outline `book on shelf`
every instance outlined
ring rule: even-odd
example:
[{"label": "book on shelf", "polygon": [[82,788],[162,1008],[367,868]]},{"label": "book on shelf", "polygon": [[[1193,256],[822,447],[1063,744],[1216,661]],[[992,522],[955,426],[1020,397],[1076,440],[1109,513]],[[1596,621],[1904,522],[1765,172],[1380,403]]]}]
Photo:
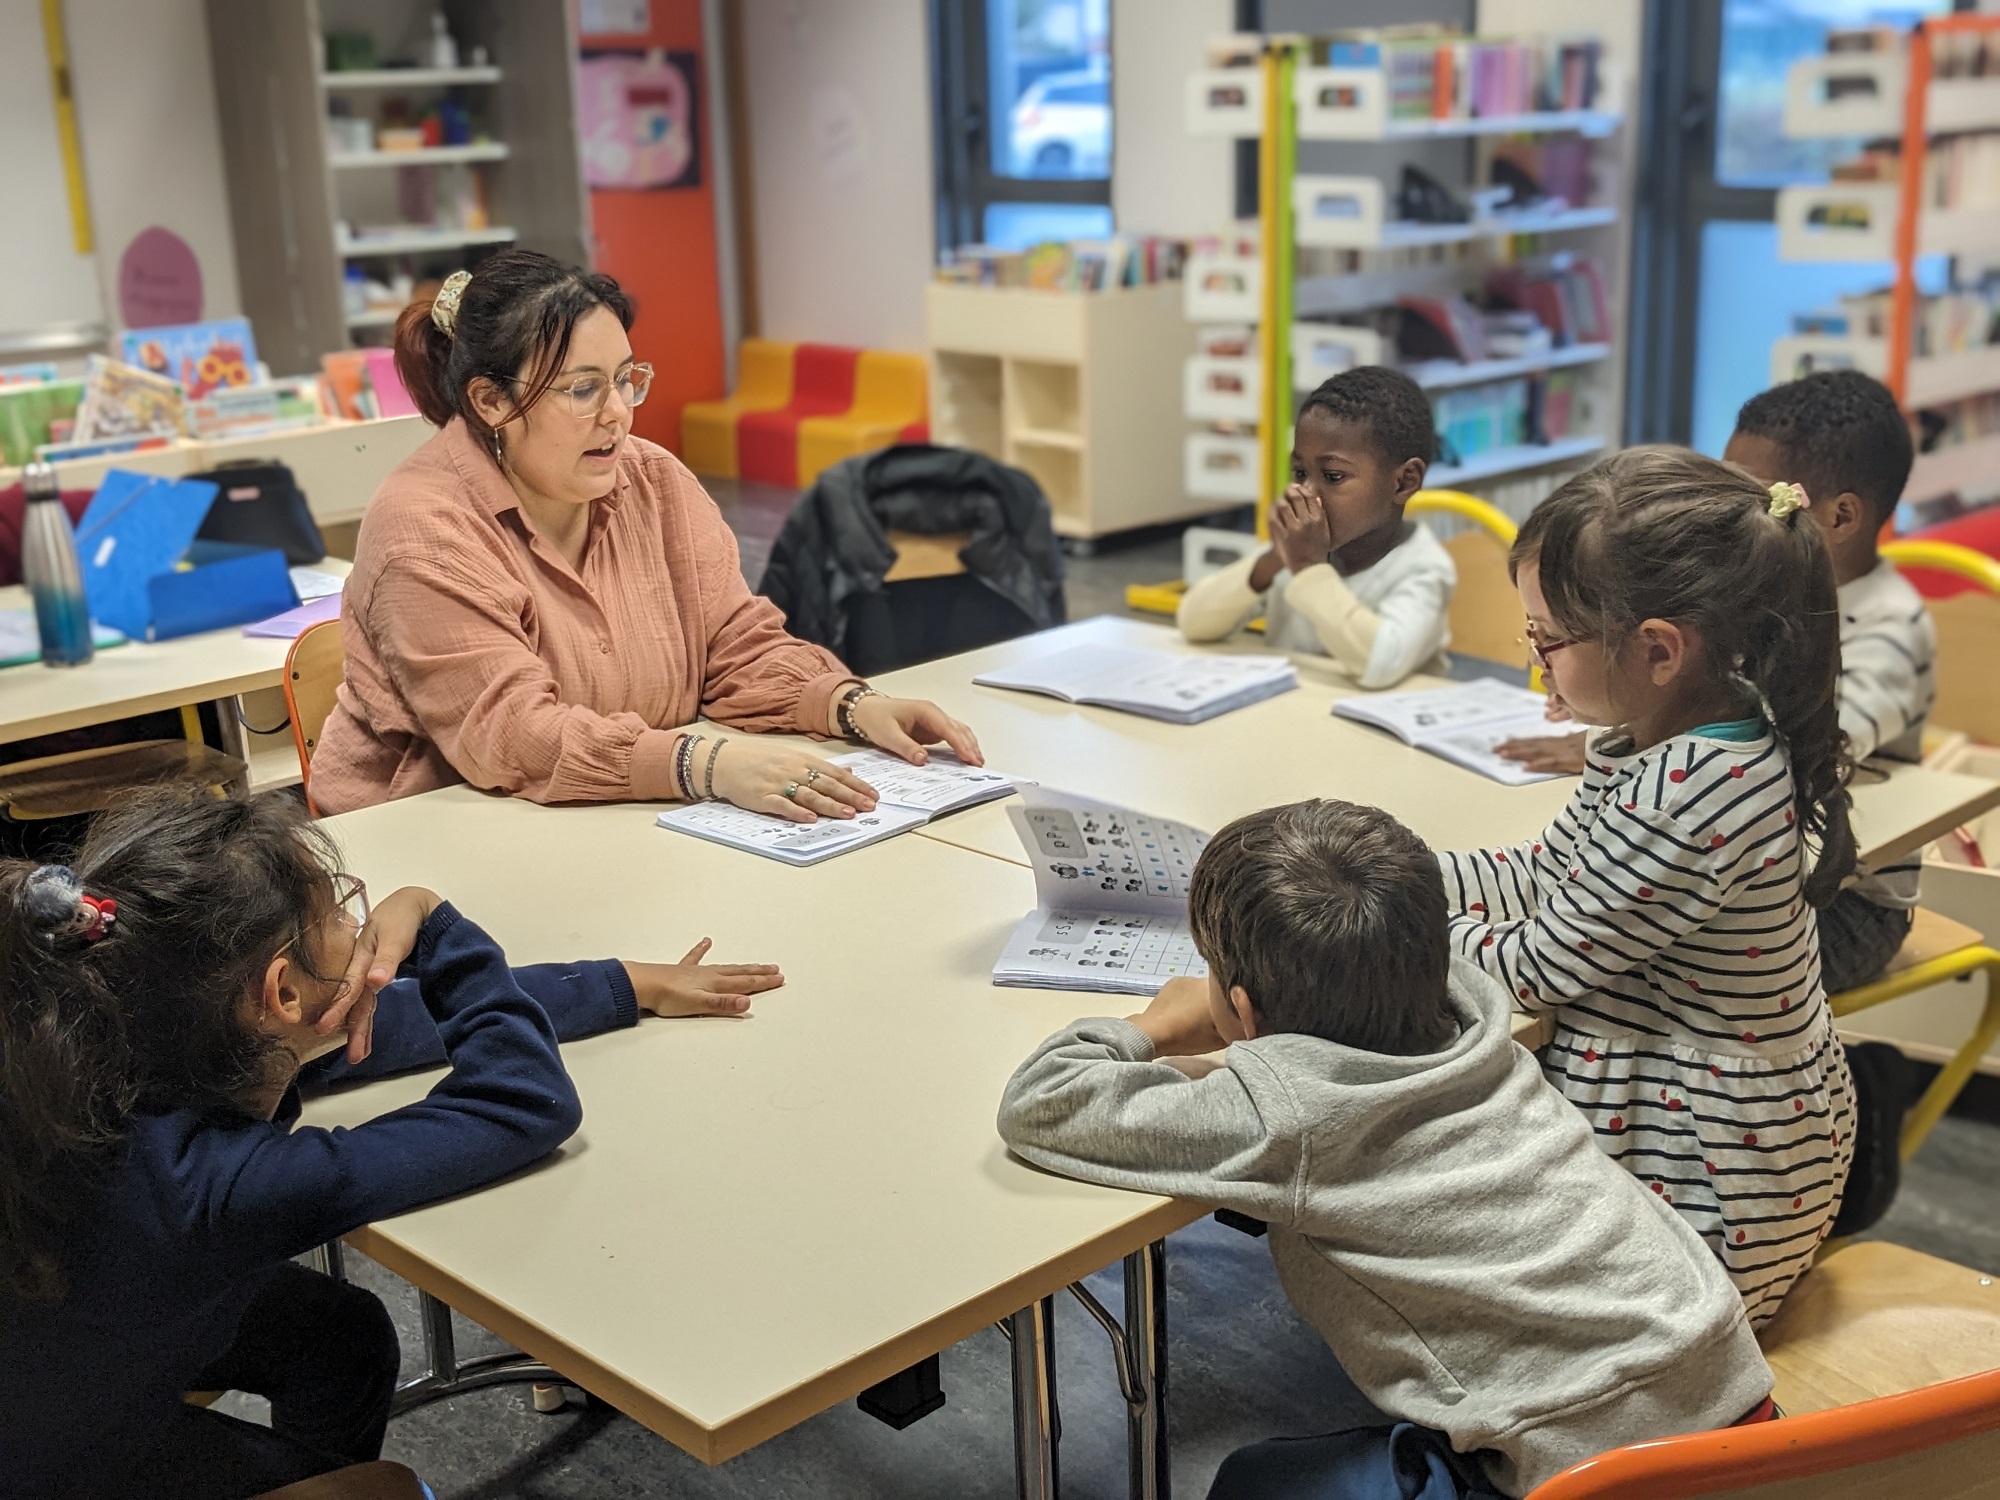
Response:
[{"label": "book on shelf", "polygon": [[54,382],[61,379],[59,368],[54,362],[32,362],[9,365],[0,365],[0,389],[23,385],[40,385]]},{"label": "book on shelf", "polygon": [[314,377],[299,377],[239,387],[223,387],[188,402],[188,422],[192,434],[207,440],[255,436],[318,425],[325,419],[320,381]]},{"label": "book on shelf", "polygon": [[1019,250],[983,245],[957,247],[937,268],[935,279],[948,284],[1025,288],[1069,292],[1096,292],[1180,280],[1188,251],[1187,242],[1154,236],[1119,236],[1100,239],[1045,241]]},{"label": "book on shelf", "polygon": [[1602,44],[1594,37],[1556,35],[1482,38],[1422,23],[1340,32],[1313,40],[1312,57],[1320,67],[1379,68],[1387,75],[1388,115],[1394,121],[1469,119],[1595,108],[1602,85]]},{"label": "book on shelf", "polygon": [[71,432],[85,392],[85,382],[80,378],[0,385],[0,463],[12,468],[34,460],[38,449],[59,440],[55,429]]},{"label": "book on shelf", "polygon": [[174,326],[130,330],[122,334],[120,356],[126,363],[179,383],[188,399],[199,399],[218,389],[248,386],[256,383],[258,362],[254,337],[249,320],[239,317]]},{"label": "book on shelf", "polygon": [[1016,926],[992,972],[995,985],[1150,996],[1175,977],[1206,977],[1207,969],[1194,947],[1187,917],[1187,895],[1193,868],[1210,835],[1183,823],[1036,786],[1023,786],[1021,801],[1007,810],[1030,858],[1036,882],[1036,908]]},{"label": "book on shelf", "polygon": [[1076,704],[1097,706],[1182,725],[1194,725],[1298,687],[1297,670],[1285,656],[1192,654],[1138,647],[1078,645],[1032,658],[1016,666],[976,675],[974,684],[1043,694]]},{"label": "book on shelf", "polygon": [[85,388],[71,441],[77,445],[157,437],[179,437],[187,431],[184,390],[176,380],[103,355],[92,354],[86,361]]},{"label": "book on shelf", "polygon": [[811,865],[912,829],[944,814],[1010,795],[1019,782],[1003,772],[965,765],[948,752],[933,751],[927,764],[917,767],[885,752],[869,749],[832,758],[832,764],[851,771],[877,790],[877,808],[848,819],[822,817],[813,823],[800,823],[715,801],[687,804],[660,813],[655,821],[660,827],[797,866]]},{"label": "book on shelf", "polygon": [[1581,726],[1547,721],[1547,700],[1540,694],[1487,678],[1445,688],[1350,696],[1335,701],[1332,714],[1388,731],[1407,744],[1506,785],[1522,785],[1553,779],[1553,774],[1531,771],[1494,753],[1494,747],[1507,739],[1561,736],[1576,732]]}]

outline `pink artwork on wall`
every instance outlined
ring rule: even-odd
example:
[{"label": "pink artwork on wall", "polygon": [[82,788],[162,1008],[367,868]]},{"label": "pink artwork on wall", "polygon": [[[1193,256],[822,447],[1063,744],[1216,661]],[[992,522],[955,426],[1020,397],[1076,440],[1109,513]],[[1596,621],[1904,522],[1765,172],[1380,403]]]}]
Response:
[{"label": "pink artwork on wall", "polygon": [[194,252],[184,239],[165,228],[155,225],[143,231],[130,242],[120,259],[119,276],[120,315],[126,328],[143,328],[192,323],[201,320],[203,297],[201,268]]},{"label": "pink artwork on wall", "polygon": [[649,189],[699,186],[696,95],[697,54],[656,48],[646,52],[612,51],[586,53],[578,63],[578,95],[584,173],[587,184],[594,189]]}]

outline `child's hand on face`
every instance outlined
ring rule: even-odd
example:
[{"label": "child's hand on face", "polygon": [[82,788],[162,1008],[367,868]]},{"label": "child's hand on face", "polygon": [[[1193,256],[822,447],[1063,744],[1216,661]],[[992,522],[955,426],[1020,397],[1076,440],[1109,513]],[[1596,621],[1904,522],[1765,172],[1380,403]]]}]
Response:
[{"label": "child's hand on face", "polygon": [[368,922],[359,930],[335,1000],[315,1024],[320,1035],[330,1035],[344,1024],[348,1033],[347,1061],[356,1065],[367,1058],[371,1046],[373,1013],[380,990],[394,980],[397,971],[413,950],[423,924],[443,900],[437,893],[420,887],[404,887],[371,907]]},{"label": "child's hand on face", "polygon": [[700,962],[712,945],[706,936],[691,949],[678,964],[655,964],[621,961],[632,982],[640,1009],[657,1016],[742,1016],[748,1013],[752,996],[784,985],[784,978],[777,966],[768,964],[711,965]]},{"label": "child's hand on face", "polygon": [[1274,546],[1286,568],[1296,574],[1309,567],[1327,562],[1333,547],[1332,527],[1323,504],[1295,482],[1272,508],[1269,523]]},{"label": "child's hand on face", "polygon": [[1156,1054],[1161,1057],[1197,1055],[1220,1050],[1228,1043],[1216,1029],[1210,1008],[1208,980],[1184,977],[1167,981],[1143,1013],[1127,1018],[1153,1041]]}]

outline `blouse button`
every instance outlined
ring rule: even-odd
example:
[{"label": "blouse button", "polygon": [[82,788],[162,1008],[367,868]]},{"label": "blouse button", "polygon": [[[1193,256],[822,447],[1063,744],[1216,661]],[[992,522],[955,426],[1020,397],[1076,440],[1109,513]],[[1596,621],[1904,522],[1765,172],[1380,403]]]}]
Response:
[{"label": "blouse button", "polygon": [[607,640],[600,640],[599,644],[601,654],[608,654],[611,650],[611,643]]}]

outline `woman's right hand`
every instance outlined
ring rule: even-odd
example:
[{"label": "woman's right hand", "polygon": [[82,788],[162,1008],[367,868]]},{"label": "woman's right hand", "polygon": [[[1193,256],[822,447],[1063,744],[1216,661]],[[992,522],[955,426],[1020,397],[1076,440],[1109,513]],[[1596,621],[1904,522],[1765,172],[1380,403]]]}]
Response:
[{"label": "woman's right hand", "polygon": [[[814,822],[818,817],[851,818],[858,812],[873,811],[878,801],[874,788],[854,774],[805,751],[788,745],[760,741],[751,735],[726,738],[714,762],[713,792],[738,807],[799,822]],[[783,795],[789,785],[797,788],[793,798]]]}]

